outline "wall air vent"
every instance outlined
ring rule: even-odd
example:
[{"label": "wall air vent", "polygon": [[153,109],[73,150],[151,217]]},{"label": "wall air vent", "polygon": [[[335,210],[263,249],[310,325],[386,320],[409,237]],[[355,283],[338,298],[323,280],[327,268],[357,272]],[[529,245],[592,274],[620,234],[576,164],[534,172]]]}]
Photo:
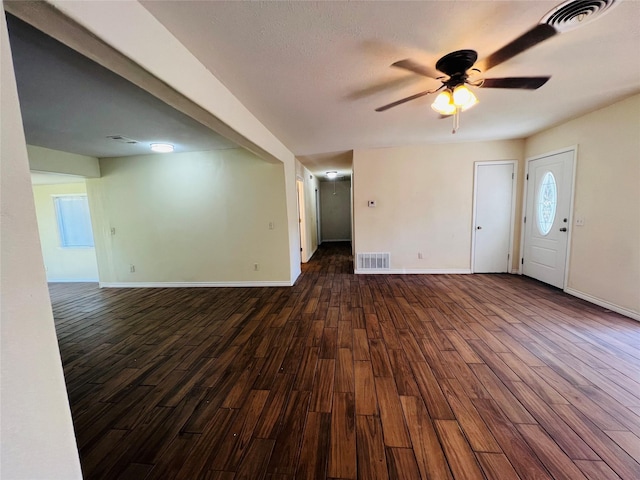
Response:
[{"label": "wall air vent", "polygon": [[381,270],[390,268],[390,253],[386,253],[357,253],[357,270]]},{"label": "wall air vent", "polygon": [[131,144],[135,144],[139,143],[139,142],[130,138],[120,135],[113,135],[111,136],[107,136],[107,138],[116,141],[120,143]]},{"label": "wall air vent", "polygon": [[547,24],[555,28],[557,32],[564,32],[578,27],[588,23],[598,18],[608,11],[620,1],[613,0],[568,0],[548,12],[540,21],[541,24]]}]

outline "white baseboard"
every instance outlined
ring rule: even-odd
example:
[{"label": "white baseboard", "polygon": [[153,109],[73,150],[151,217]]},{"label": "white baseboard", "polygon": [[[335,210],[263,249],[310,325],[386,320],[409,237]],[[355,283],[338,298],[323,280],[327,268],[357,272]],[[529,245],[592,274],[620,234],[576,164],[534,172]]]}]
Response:
[{"label": "white baseboard", "polygon": [[563,291],[569,294],[587,301],[602,307],[623,315],[635,320],[640,321],[640,313],[633,311],[598,298],[582,292],[572,289],[568,288]]},{"label": "white baseboard", "polygon": [[197,288],[210,287],[214,288],[227,287],[233,287],[237,288],[248,287],[289,287],[293,284],[288,281],[236,281],[232,282],[99,282],[100,288]]},{"label": "white baseboard", "polygon": [[356,274],[471,274],[471,269],[357,269],[353,272]]},{"label": "white baseboard", "polygon": [[81,279],[75,278],[52,278],[47,280],[48,283],[98,283],[100,279],[96,278],[79,278]]}]

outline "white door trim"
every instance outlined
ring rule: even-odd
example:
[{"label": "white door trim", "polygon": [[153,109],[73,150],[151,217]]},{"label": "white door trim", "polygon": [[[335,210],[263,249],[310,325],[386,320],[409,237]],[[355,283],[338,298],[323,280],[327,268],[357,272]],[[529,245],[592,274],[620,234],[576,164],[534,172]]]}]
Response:
[{"label": "white door trim", "polygon": [[565,263],[565,272],[562,291],[566,291],[570,272],[569,266],[570,262],[572,239],[572,234],[574,226],[573,217],[574,209],[575,189],[578,154],[578,146],[577,144],[534,156],[526,158],[525,173],[525,177],[522,201],[521,223],[520,260],[518,270],[518,274],[523,275],[523,260],[525,240],[525,234],[524,221],[527,209],[527,202],[529,185],[526,177],[529,173],[529,168],[530,162],[558,154],[569,152],[573,152],[573,169],[571,177],[571,188],[569,214],[567,244],[567,249]]},{"label": "white door trim", "polygon": [[320,195],[319,186],[317,182],[314,189],[315,198],[314,196],[316,215],[316,232],[317,246],[321,245],[322,241],[321,222],[321,212]]},{"label": "white door trim", "polygon": [[300,249],[301,263],[305,263],[309,260],[308,255],[305,209],[305,193],[304,178],[297,175],[296,182],[296,190],[298,209],[298,225],[300,241]]},{"label": "white door trim", "polygon": [[505,160],[503,161],[478,161],[474,162],[473,204],[472,221],[471,228],[472,232],[471,247],[471,262],[470,267],[471,273],[474,273],[476,238],[476,231],[475,227],[476,223],[477,196],[477,175],[479,166],[494,165],[498,165],[513,164],[513,172],[512,193],[511,197],[512,201],[511,210],[511,222],[509,240],[509,258],[508,271],[513,272],[512,265],[514,254],[514,232],[516,216],[516,199],[518,172],[518,164],[517,160]]}]

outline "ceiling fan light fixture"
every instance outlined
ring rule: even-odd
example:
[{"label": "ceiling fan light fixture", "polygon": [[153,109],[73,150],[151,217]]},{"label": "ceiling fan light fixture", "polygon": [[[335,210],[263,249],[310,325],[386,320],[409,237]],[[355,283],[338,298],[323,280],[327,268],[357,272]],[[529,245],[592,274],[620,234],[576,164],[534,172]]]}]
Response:
[{"label": "ceiling fan light fixture", "polygon": [[464,111],[472,107],[478,103],[478,99],[472,91],[463,84],[454,88],[453,95],[453,102],[455,107],[459,108]]},{"label": "ceiling fan light fixture", "polygon": [[451,115],[455,113],[456,107],[453,102],[452,93],[449,89],[446,89],[441,92],[435,99],[431,106],[432,109],[439,113],[443,115]]}]

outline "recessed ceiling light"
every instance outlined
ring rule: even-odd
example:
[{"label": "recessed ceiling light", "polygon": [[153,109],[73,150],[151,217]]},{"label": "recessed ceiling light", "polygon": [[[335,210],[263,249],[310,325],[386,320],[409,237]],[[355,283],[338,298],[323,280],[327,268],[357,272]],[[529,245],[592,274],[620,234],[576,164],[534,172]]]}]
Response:
[{"label": "recessed ceiling light", "polygon": [[174,146],[170,144],[164,143],[152,143],[150,146],[151,150],[155,152],[164,153],[169,153],[174,151]]}]

